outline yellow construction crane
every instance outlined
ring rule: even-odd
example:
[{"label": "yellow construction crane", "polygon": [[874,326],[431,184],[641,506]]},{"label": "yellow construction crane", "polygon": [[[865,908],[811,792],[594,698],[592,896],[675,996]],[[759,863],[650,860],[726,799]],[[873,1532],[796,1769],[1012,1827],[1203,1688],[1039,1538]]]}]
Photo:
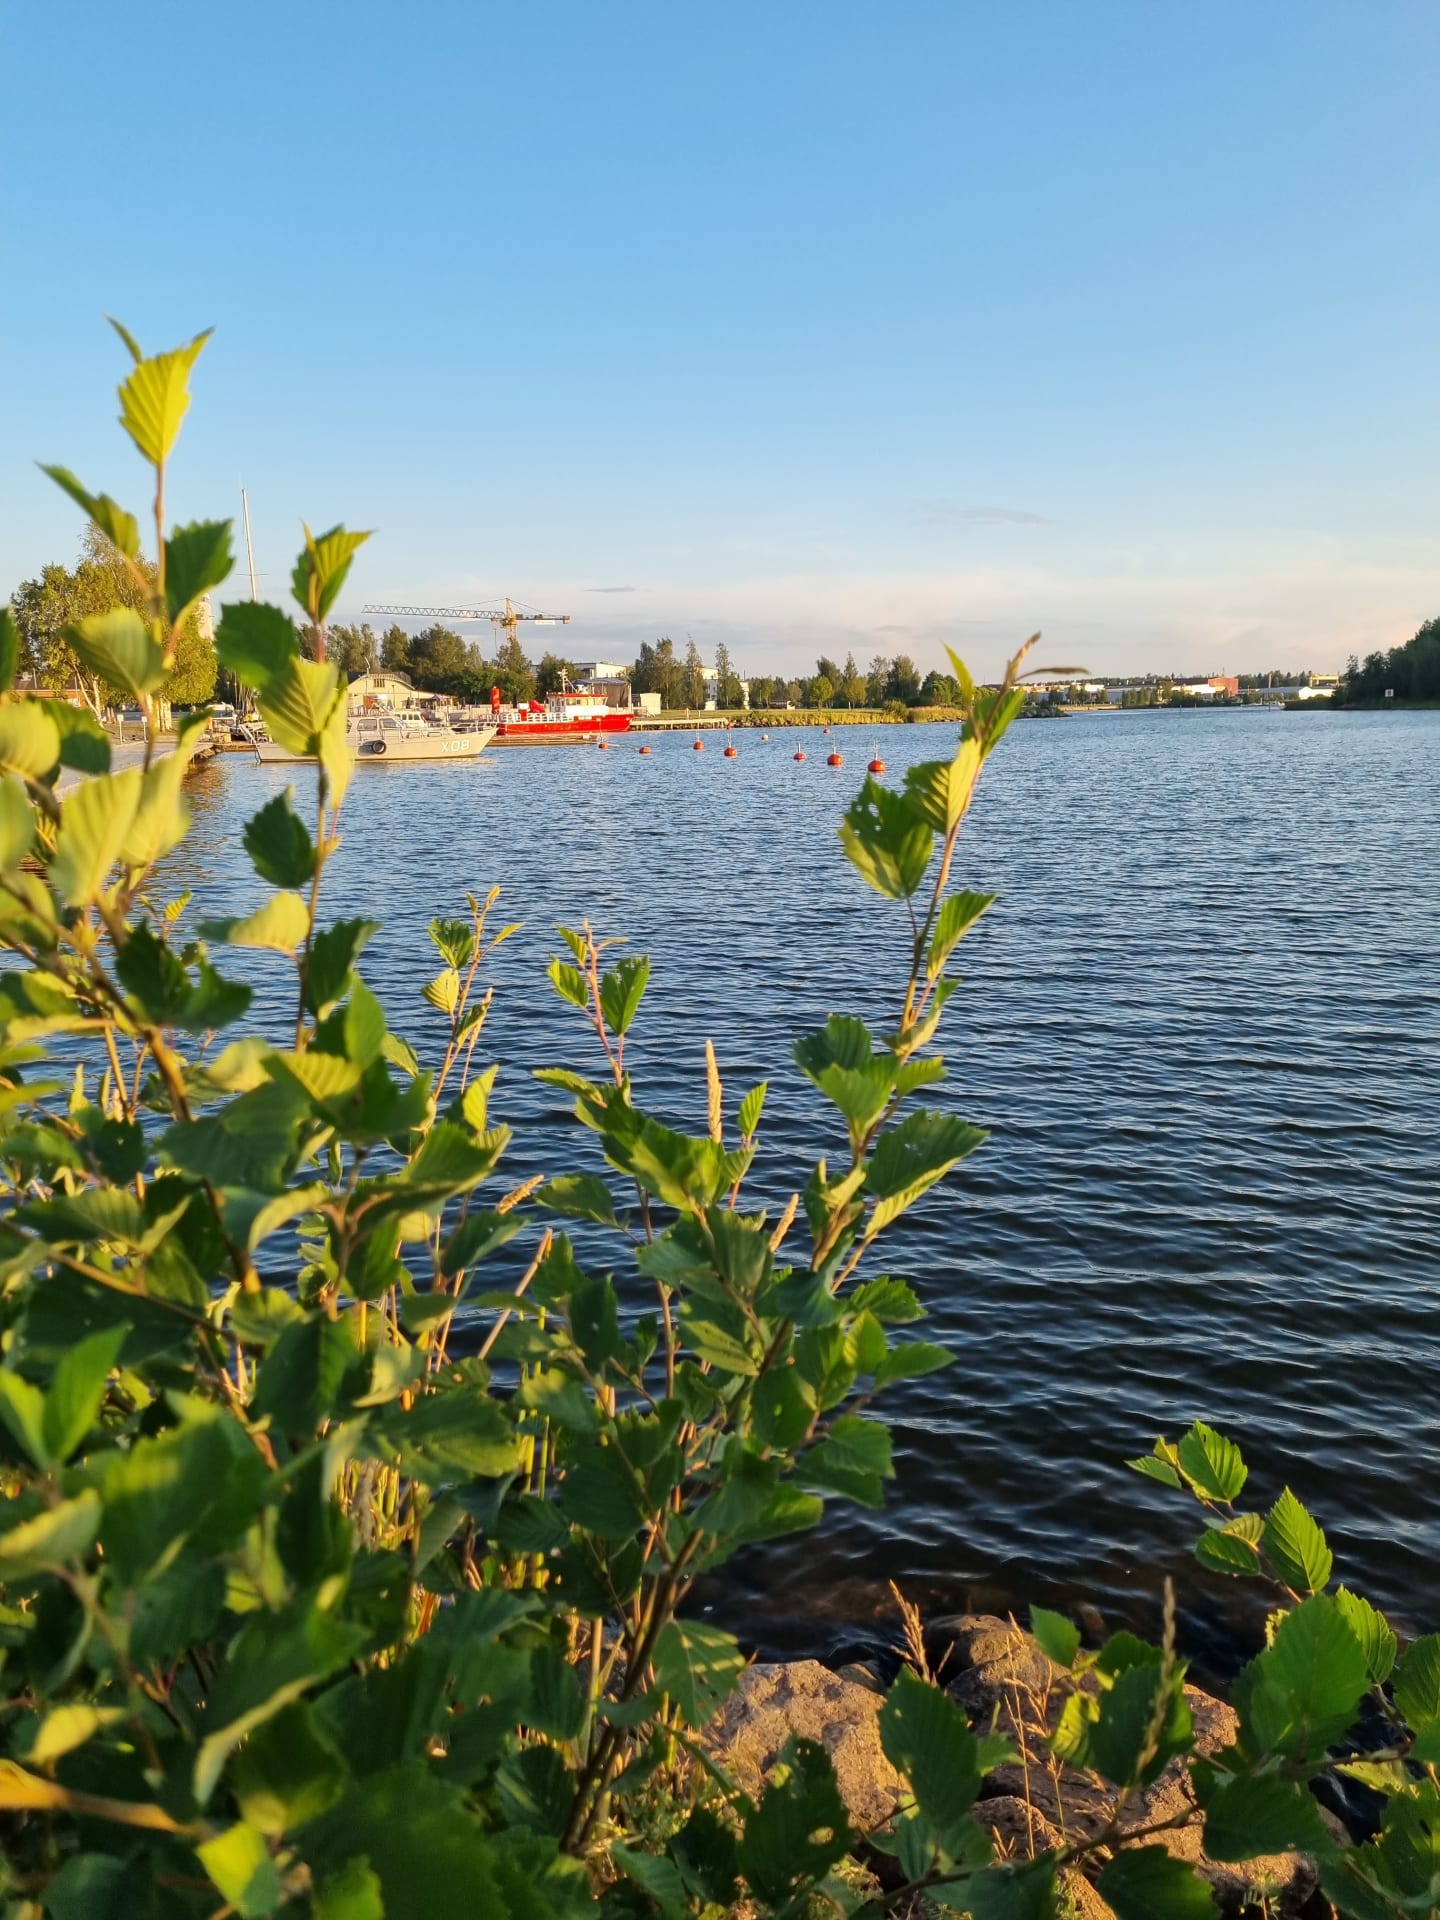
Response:
[{"label": "yellow construction crane", "polygon": [[464,621],[488,621],[496,635],[503,631],[509,640],[516,640],[518,624],[523,622],[541,625],[570,624],[571,614],[554,615],[533,611],[518,611],[508,595],[502,608],[471,608],[452,606],[432,606],[367,604],[362,609],[362,615],[374,615],[393,618],[425,618]]}]

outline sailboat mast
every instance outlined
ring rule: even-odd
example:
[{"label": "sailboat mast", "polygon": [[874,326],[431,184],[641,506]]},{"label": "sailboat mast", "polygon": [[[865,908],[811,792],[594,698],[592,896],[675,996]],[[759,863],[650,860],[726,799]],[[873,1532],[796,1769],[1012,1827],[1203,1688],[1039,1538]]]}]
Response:
[{"label": "sailboat mast", "polygon": [[250,596],[252,603],[258,599],[257,584],[246,488],[242,488],[242,510],[249,571],[250,589]]}]

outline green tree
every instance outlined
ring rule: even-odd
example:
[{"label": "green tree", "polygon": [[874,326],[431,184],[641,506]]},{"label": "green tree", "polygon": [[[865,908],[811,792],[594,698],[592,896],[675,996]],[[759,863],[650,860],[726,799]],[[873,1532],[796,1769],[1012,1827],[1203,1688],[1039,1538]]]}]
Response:
[{"label": "green tree", "polygon": [[[59,690],[80,689],[93,707],[122,704],[129,696],[125,689],[88,670],[75,654],[64,629],[117,606],[144,614],[149,612],[155,574],[153,565],[137,552],[132,567],[92,521],[83,534],[79,561],[72,570],[53,563],[17,589],[11,603],[20,639],[22,664],[44,685]],[[173,664],[160,693],[167,703],[199,704],[212,697],[217,682],[214,645],[203,636],[193,610],[175,631]]]},{"label": "green tree", "polygon": [[866,678],[866,703],[873,707],[880,707],[888,696],[891,673],[891,662],[883,657],[876,654],[872,659]]},{"label": "green tree", "polygon": [[920,704],[930,706],[954,706],[959,703],[960,690],[954,676],[932,670],[926,677],[919,694]]},{"label": "green tree", "polygon": [[692,711],[702,710],[706,703],[706,677],[697,645],[692,639],[688,643],[684,665],[681,691],[683,708]]},{"label": "green tree", "polygon": [[667,636],[650,643],[642,643],[639,656],[632,670],[631,683],[633,693],[651,692],[660,694],[662,707],[666,710],[677,710],[685,705],[683,680],[684,670],[675,657],[673,643]]},{"label": "green tree", "polygon": [[886,692],[888,698],[899,700],[908,705],[915,704],[919,700],[921,682],[919,671],[908,655],[899,654],[890,663]]},{"label": "green tree", "polygon": [[333,625],[327,629],[327,656],[348,673],[361,673],[373,670],[379,662],[379,642],[370,625]]},{"label": "green tree", "polygon": [[87,606],[78,575],[59,563],[50,563],[33,579],[23,581],[13,594],[10,602],[20,640],[19,670],[35,676],[40,683],[50,686],[70,686],[79,672],[79,665],[64,638],[64,629],[87,614],[104,610],[99,604]]},{"label": "green tree", "polygon": [[827,708],[832,704],[835,690],[833,681],[825,673],[818,673],[806,684],[806,703],[809,707],[818,709]]},{"label": "green tree", "polygon": [[575,664],[549,651],[543,655],[536,670],[536,684],[537,696],[543,698],[554,692],[560,691],[567,680],[573,681],[576,676]]},{"label": "green tree", "polygon": [[783,690],[783,704],[792,707],[800,707],[804,702],[804,694],[801,684],[793,679],[785,683]]},{"label": "green tree", "polygon": [[1385,652],[1373,651],[1361,664],[1352,656],[1342,681],[1339,695],[1340,703],[1383,702],[1388,690],[1397,703],[1440,700],[1440,617],[1425,622],[1409,642]]},{"label": "green tree", "polygon": [[722,709],[738,709],[744,705],[745,693],[740,677],[735,670],[729,650],[723,642],[717,645],[715,655],[715,672],[717,688],[717,706]]},{"label": "green tree", "polygon": [[422,630],[411,638],[409,650],[410,670],[417,685],[429,691],[450,691],[455,683],[476,664],[473,650],[458,633],[437,624]]},{"label": "green tree", "polygon": [[386,631],[382,639],[380,649],[380,663],[384,670],[392,672],[408,672],[411,664],[410,637],[406,630],[397,624],[392,624]]},{"label": "green tree", "polygon": [[778,683],[771,677],[757,676],[750,681],[750,703],[752,708],[763,709],[770,707],[776,702]]},{"label": "green tree", "polygon": [[492,684],[498,684],[506,701],[514,705],[523,705],[536,696],[536,680],[534,668],[517,637],[513,635],[506,639],[490,669]]},{"label": "green tree", "polygon": [[213,642],[202,634],[193,615],[183,622],[176,635],[174,662],[164,688],[164,697],[172,704],[202,705],[214,699],[217,683],[217,658]]}]

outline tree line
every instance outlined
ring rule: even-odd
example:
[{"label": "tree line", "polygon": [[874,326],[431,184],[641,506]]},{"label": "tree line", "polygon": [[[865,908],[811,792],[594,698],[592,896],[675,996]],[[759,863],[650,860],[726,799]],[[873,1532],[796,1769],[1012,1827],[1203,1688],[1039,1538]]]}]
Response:
[{"label": "tree line", "polygon": [[[486,659],[477,645],[439,624],[410,635],[396,624],[379,634],[367,625],[334,625],[328,630],[327,655],[349,673],[383,669],[405,673],[420,689],[448,694],[468,704],[487,704],[492,686],[499,686],[506,702],[517,704],[547,695],[578,675],[573,662],[548,652],[534,665],[517,639],[507,639],[493,659]],[[748,681],[751,708],[794,706],[811,708],[957,705],[962,695],[952,676],[934,671],[923,677],[910,656],[875,657],[863,672],[850,653],[842,664],[820,655],[814,675],[795,677],[758,675]],[[716,645],[713,670],[708,673],[695,641],[689,641],[682,657],[669,636],[643,643],[627,674],[633,698],[656,692],[665,711],[704,710],[713,685],[717,707],[734,710],[745,705],[745,685],[725,644]]]},{"label": "tree line", "polygon": [[1374,651],[1361,662],[1351,655],[1334,704],[1365,704],[1384,701],[1388,691],[1396,702],[1440,701],[1440,617],[1427,621],[1407,643],[1387,651]]},{"label": "tree line", "polygon": [[[122,706],[130,697],[123,689],[109,685],[86,671],[66,639],[66,630],[89,616],[120,606],[145,612],[145,593],[122,557],[93,523],[83,535],[79,559],[72,568],[57,562],[43,567],[37,577],[21,582],[9,599],[19,638],[18,672],[38,686],[60,692],[78,690],[95,706]],[[218,680],[215,650],[192,615],[183,626],[177,640],[175,663],[165,683],[164,696],[171,704],[200,704],[213,698]],[[138,564],[152,580],[153,566],[142,559]]]},{"label": "tree line", "polygon": [[[874,657],[866,671],[858,667],[852,652],[842,663],[821,655],[812,676],[754,675],[749,680],[750,708],[882,708],[888,705],[956,705],[961,691],[952,676],[933,671],[923,678],[910,656]],[[696,643],[690,641],[682,660],[669,637],[643,643],[630,675],[633,694],[658,693],[664,710],[681,711],[704,708],[708,690],[705,670]],[[745,704],[745,686],[724,643],[716,646],[713,676],[716,704],[720,709],[737,709]]]}]

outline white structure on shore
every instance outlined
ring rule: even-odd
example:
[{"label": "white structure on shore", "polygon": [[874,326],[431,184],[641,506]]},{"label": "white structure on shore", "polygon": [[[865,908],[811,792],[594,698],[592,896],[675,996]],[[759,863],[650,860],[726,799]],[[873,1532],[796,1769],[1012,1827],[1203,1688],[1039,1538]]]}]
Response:
[{"label": "white structure on shore", "polygon": [[407,674],[379,668],[351,674],[348,685],[349,703],[352,710],[401,712],[426,706],[442,698],[440,694],[416,689]]}]

